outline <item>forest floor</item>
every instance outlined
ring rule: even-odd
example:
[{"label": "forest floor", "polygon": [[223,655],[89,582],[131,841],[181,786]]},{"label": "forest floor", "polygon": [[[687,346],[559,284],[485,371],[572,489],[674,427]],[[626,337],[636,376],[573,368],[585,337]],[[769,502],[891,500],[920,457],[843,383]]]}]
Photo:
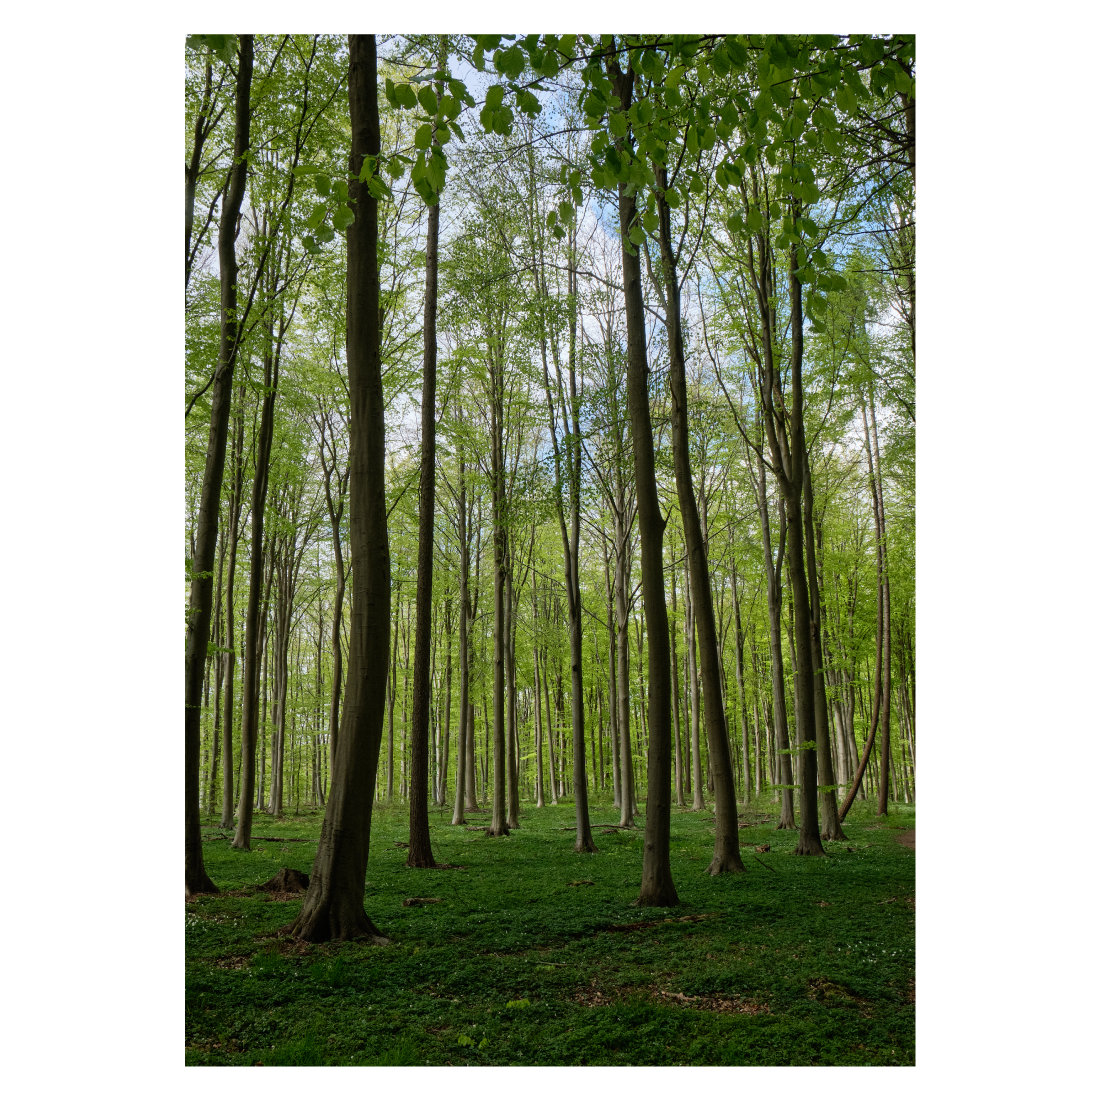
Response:
[{"label": "forest floor", "polygon": [[[828,859],[795,857],[796,832],[775,830],[776,805],[767,800],[742,809],[742,851],[748,874],[707,876],[713,842],[713,816],[672,809],[672,868],[681,903],[676,909],[632,908],[641,881],[642,831],[594,830],[598,854],[572,853],[573,804],[521,809],[521,829],[500,840],[450,824],[451,810],[431,813],[434,857],[461,868],[431,871],[406,869],[407,807],[375,809],[365,903],[368,915],[392,942],[385,948],[352,943],[307,946],[278,933],[300,910],[301,898],[254,891],[283,866],[309,872],[322,812],[255,819],[253,852],[234,851],[210,818],[204,850],[207,870],[223,892],[186,903],[186,1061],[187,1065],[905,1065],[915,1064],[915,887],[915,807],[892,804],[885,822],[875,818],[873,802],[856,803],[845,825],[848,841],[827,844]],[[618,822],[618,814],[606,805],[591,806],[592,823]],[[437,901],[405,907],[406,899],[427,897]],[[488,815],[470,814],[469,824],[488,824]]]}]

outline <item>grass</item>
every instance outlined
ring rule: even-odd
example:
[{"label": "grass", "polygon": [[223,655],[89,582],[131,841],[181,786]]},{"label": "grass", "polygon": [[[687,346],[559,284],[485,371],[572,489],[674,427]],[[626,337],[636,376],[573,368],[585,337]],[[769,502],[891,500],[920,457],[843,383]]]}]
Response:
[{"label": "grass", "polygon": [[[672,811],[672,867],[682,905],[675,909],[635,909],[641,873],[642,834],[596,832],[597,855],[572,853],[573,805],[521,810],[521,829],[500,840],[448,825],[450,813],[431,815],[435,858],[466,870],[421,871],[404,868],[407,808],[375,809],[365,904],[367,913],[393,943],[385,948],[356,944],[303,945],[275,933],[300,910],[301,899],[281,901],[260,895],[200,897],[186,905],[186,1063],[196,1065],[908,1065],[915,1064],[915,854],[896,842],[896,828],[915,828],[915,808],[894,804],[883,828],[869,803],[855,806],[845,826],[849,841],[828,845],[828,859],[794,857],[796,833],[762,825],[740,830],[748,875],[706,876],[713,840],[710,814]],[[227,840],[210,840],[204,848],[208,872],[223,891],[244,891],[287,866],[309,872],[315,844],[256,841],[252,852],[232,851]],[[255,834],[316,839],[320,812],[278,821],[258,814]],[[591,807],[592,822],[616,822],[617,814],[605,805]],[[439,904],[403,908],[404,898],[440,897]],[[752,846],[766,843],[772,851],[757,856]],[[640,929],[614,927],[659,920]],[[751,808],[772,813],[772,802]]]}]

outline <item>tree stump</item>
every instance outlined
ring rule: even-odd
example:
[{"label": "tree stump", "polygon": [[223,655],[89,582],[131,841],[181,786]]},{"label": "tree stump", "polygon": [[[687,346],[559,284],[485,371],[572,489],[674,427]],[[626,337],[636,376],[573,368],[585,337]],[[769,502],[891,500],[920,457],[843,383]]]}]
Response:
[{"label": "tree stump", "polygon": [[280,893],[303,893],[309,888],[309,876],[302,872],[289,868],[282,868],[273,878],[257,887],[261,890]]}]

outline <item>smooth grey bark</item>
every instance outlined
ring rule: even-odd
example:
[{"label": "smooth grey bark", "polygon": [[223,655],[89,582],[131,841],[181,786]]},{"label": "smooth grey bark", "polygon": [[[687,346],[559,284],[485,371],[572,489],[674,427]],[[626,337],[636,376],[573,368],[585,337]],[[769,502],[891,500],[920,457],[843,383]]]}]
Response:
[{"label": "smooth grey bark", "polygon": [[190,591],[185,658],[185,889],[187,895],[218,890],[207,873],[203,862],[200,813],[201,691],[210,634],[213,578],[234,369],[238,345],[236,235],[236,225],[244,195],[247,171],[245,155],[249,146],[251,84],[253,61],[253,36],[240,35],[233,166],[219,230],[221,325],[218,364],[213,382],[209,439],[200,498]]},{"label": "smooth grey bark", "polygon": [[292,933],[308,941],[367,938],[376,943],[388,943],[368,917],[363,904],[376,773],[383,728],[389,637],[391,575],[385,492],[385,408],[381,373],[377,204],[359,180],[363,158],[380,154],[375,36],[350,35],[349,92],[351,142],[349,198],[356,216],[347,233],[347,355],[350,401],[349,511],[352,566],[352,604],[348,678],[334,776],[308,890]]}]

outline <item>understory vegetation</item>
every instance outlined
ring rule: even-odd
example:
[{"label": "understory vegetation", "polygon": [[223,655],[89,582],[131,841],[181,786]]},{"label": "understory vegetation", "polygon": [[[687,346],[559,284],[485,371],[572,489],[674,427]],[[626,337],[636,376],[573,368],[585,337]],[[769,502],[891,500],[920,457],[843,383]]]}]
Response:
[{"label": "understory vegetation", "polygon": [[[641,876],[643,831],[598,828],[618,818],[610,805],[590,805],[599,852],[574,855],[569,834],[574,807],[522,808],[521,827],[503,839],[432,816],[431,842],[444,871],[406,868],[406,811],[375,807],[365,904],[390,946],[350,943],[306,944],[280,932],[301,908],[300,898],[254,890],[285,865],[309,873],[322,816],[318,811],[258,824],[257,832],[291,841],[254,838],[253,851],[233,850],[208,820],[204,857],[224,893],[198,896],[186,906],[188,1065],[913,1065],[915,1060],[914,950],[915,909],[914,852],[897,841],[915,827],[915,807],[891,803],[888,826],[878,822],[869,803],[856,805],[846,820],[847,841],[829,845],[827,859],[796,858],[797,832],[775,830],[775,806],[766,800],[742,811],[741,843],[747,875],[706,875],[714,826],[705,813],[672,812],[671,861],[682,905],[670,909],[633,907]],[[440,899],[406,906],[411,898]]]}]

